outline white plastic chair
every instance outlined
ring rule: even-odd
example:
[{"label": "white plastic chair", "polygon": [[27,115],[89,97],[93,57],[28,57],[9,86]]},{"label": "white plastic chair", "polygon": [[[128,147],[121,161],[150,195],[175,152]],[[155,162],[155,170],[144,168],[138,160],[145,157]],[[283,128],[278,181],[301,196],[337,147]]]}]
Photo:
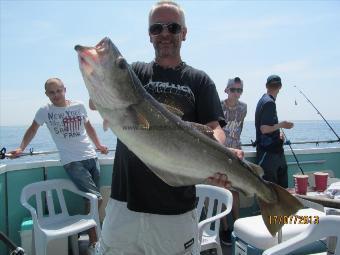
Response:
[{"label": "white plastic chair", "polygon": [[[220,219],[230,213],[232,207],[232,203],[233,199],[230,191],[226,189],[214,186],[208,185],[196,185],[196,195],[198,198],[197,208],[198,216],[198,220],[200,219],[202,212],[206,215],[206,219],[198,223],[199,239],[201,247],[201,251],[203,251],[215,248],[217,249],[217,254],[222,255],[222,250],[219,235]],[[226,205],[224,210],[222,212],[222,204]],[[211,225],[214,223],[214,226]]]},{"label": "white plastic chair", "polygon": [[296,236],[290,239],[268,249],[263,252],[263,255],[285,255],[301,247],[314,241],[319,240],[325,237],[337,236],[337,240],[336,249],[334,254],[340,254],[340,216],[327,215],[325,216],[320,216],[318,224],[313,224],[309,225],[307,229],[303,232]]},{"label": "white plastic chair", "polygon": [[[101,232],[100,228],[98,212],[98,205],[97,197],[93,194],[80,191],[76,187],[70,180],[64,179],[55,179],[30,184],[24,187],[21,194],[21,204],[29,210],[31,214],[33,222],[35,253],[37,255],[45,255],[46,253],[48,242],[51,240],[71,236],[72,244],[73,254],[79,255],[77,234],[93,227],[96,227],[97,236],[99,237]],[[90,200],[91,206],[89,214],[85,215],[74,215],[70,216],[67,209],[63,192],[63,190],[67,190],[86,198]],[[62,213],[56,213],[53,201],[52,192],[55,189]],[[44,207],[42,197],[43,192],[46,192],[46,206],[48,210],[48,215],[44,214]],[[33,196],[35,197],[36,209],[29,204],[28,201]]]}]

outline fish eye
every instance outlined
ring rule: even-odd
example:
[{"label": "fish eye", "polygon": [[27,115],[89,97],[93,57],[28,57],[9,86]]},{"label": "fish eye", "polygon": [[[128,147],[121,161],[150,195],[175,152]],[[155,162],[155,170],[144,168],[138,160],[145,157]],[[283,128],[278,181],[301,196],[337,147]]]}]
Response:
[{"label": "fish eye", "polygon": [[126,59],[122,57],[118,57],[116,61],[117,66],[121,69],[126,69],[127,65]]}]

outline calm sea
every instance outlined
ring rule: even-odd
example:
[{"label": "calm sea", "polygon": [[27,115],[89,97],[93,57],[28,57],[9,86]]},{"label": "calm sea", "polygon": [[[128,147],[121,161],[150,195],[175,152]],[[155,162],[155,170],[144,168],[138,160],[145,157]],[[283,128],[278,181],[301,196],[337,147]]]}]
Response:
[{"label": "calm sea", "polygon": [[[294,121],[295,125],[293,129],[285,131],[287,137],[291,142],[335,140],[338,139],[329,128],[324,121]],[[0,149],[4,147],[8,152],[18,147],[27,128],[27,126],[0,126]],[[28,146],[26,150],[28,152],[30,148],[35,152],[44,151],[55,151],[56,148],[47,128],[43,125],[38,131],[36,136]],[[46,160],[59,159],[58,153],[45,155],[26,156],[12,160],[8,159],[0,160],[0,164],[10,164]],[[116,144],[116,136],[109,130],[105,132],[103,130],[101,124],[93,124],[102,143],[109,147],[110,149],[114,149]],[[251,140],[255,140],[255,130],[253,121],[249,121],[245,123],[241,138],[243,144],[247,144],[251,143]],[[340,134],[340,120],[335,121],[329,121],[330,124],[339,136]],[[315,144],[306,144],[292,145],[293,149],[302,148],[310,148],[318,146]],[[323,143],[318,145],[321,147],[340,147],[340,143]],[[115,152],[111,151],[108,155],[98,155],[100,158],[113,157]],[[254,150],[254,148],[250,146],[243,146],[244,151]],[[286,146],[288,150],[290,148]]]}]

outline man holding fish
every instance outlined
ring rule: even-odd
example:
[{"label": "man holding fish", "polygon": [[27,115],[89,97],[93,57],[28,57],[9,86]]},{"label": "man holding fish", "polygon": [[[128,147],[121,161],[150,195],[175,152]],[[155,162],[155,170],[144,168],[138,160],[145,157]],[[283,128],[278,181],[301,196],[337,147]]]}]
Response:
[{"label": "man holding fish", "polygon": [[[172,187],[166,184],[148,169],[123,143],[118,140],[113,172],[111,199],[107,207],[107,216],[104,223],[100,250],[105,254],[121,254],[125,252],[145,254],[182,254],[186,252],[193,254],[199,254],[199,249],[195,203],[196,195],[194,186]],[[185,120],[205,124],[213,130],[214,136],[222,145],[226,139],[220,125],[225,125],[219,101],[218,95],[213,82],[204,72],[194,69],[182,61],[180,54],[181,43],[186,39],[186,30],[184,13],[180,6],[173,2],[159,2],[150,10],[149,23],[149,30],[150,40],[155,50],[155,60],[150,63],[137,62],[133,66],[134,71],[142,82],[147,91],[159,101],[181,111]],[[209,180],[216,185],[224,186],[228,185],[226,175],[217,174]],[[239,157],[243,157],[243,153],[240,149],[234,151]]]},{"label": "man holding fish", "polygon": [[209,180],[213,184],[226,187],[230,185],[227,175],[233,186],[249,196],[257,192],[267,228],[273,236],[281,227],[268,224],[268,214],[289,215],[301,207],[300,203],[287,192],[279,187],[263,181],[257,174],[261,169],[249,162],[242,161],[243,154],[242,150],[230,149],[223,146],[225,135],[220,125],[225,125],[223,114],[214,83],[205,73],[193,68],[182,61],[180,54],[181,42],[185,41],[187,32],[183,10],[175,2],[163,1],[153,5],[149,15],[149,36],[155,50],[155,60],[149,63],[136,62],[130,67],[110,39],[105,38],[94,47],[76,46],[81,71],[93,104],[118,138],[112,179],[111,198],[108,202],[100,243],[97,248],[99,254],[199,254],[197,223],[195,206],[196,194],[194,185]]}]

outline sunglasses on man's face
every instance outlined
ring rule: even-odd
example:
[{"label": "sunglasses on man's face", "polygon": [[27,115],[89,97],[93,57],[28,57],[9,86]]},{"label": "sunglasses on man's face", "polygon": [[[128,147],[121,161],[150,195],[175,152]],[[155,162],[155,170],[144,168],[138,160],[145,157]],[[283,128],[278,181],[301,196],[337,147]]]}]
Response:
[{"label": "sunglasses on man's face", "polygon": [[181,32],[181,28],[182,28],[180,24],[174,22],[172,23],[165,24],[163,23],[158,23],[152,24],[149,28],[149,32],[150,34],[155,36],[158,35],[162,33],[165,27],[166,27],[169,33],[173,34],[177,34]]},{"label": "sunglasses on man's face", "polygon": [[229,88],[230,92],[235,93],[236,93],[236,92],[241,94],[243,91],[243,89],[241,88]]}]

